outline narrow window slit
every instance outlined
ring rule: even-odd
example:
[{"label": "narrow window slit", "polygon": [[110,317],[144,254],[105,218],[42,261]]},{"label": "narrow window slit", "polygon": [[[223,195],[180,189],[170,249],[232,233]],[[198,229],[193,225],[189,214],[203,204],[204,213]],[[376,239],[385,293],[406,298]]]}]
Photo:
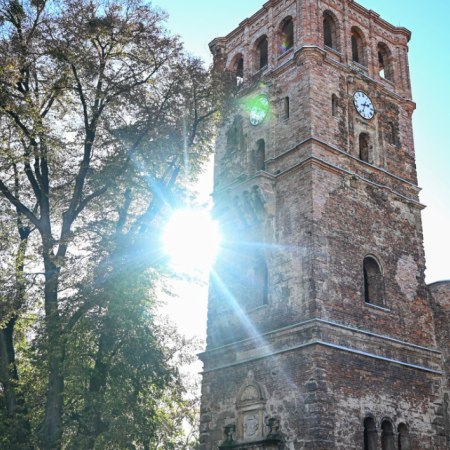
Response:
[{"label": "narrow window slit", "polygon": [[284,120],[285,120],[289,119],[290,115],[290,110],[289,97],[285,97],[284,102]]}]

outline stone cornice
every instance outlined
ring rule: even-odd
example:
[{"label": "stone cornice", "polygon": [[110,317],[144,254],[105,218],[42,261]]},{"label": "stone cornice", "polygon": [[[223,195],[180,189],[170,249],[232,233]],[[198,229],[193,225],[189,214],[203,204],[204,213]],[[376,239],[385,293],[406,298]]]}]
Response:
[{"label": "stone cornice", "polygon": [[[217,190],[212,194],[213,198],[217,198],[224,192],[230,189],[237,189],[242,185],[246,185],[262,176],[272,180],[278,180],[290,173],[300,170],[307,165],[313,164],[318,165],[327,170],[346,175],[356,177],[362,181],[387,191],[401,200],[410,203],[420,209],[424,209],[425,205],[396,191],[390,187],[367,179],[359,174],[343,168],[315,156],[311,155],[306,157],[284,170],[279,174],[273,175],[265,171],[261,171],[249,177],[246,174],[242,174],[230,183]],[[302,146],[310,142],[314,142],[324,146],[331,150],[354,160],[373,170],[386,175],[393,179],[406,185],[409,189],[413,189],[416,193],[420,192],[421,188],[407,180],[392,174],[384,169],[363,161],[350,154],[315,137],[310,137],[299,143],[287,150],[271,158],[266,159],[266,163],[285,157],[289,154],[296,151]]]},{"label": "stone cornice", "polygon": [[[284,353],[312,346],[319,345],[407,367],[437,374],[441,374],[441,358],[442,352],[438,349],[421,346],[387,336],[360,329],[354,327],[317,318],[308,320],[275,330],[253,337],[211,349],[199,354],[200,359],[206,363],[212,363],[212,367],[208,367],[203,371],[206,373],[246,363],[250,361],[271,357]],[[236,354],[236,359],[227,361],[225,355]],[[289,345],[294,335],[298,345]],[[317,331],[313,333],[300,334],[313,328]],[[351,346],[340,343],[341,338],[346,342],[352,342]],[[387,354],[380,352],[382,348],[389,349]],[[243,349],[242,357],[239,356],[239,349]],[[254,351],[250,352],[251,347]]]},{"label": "stone cornice", "polygon": [[[365,8],[353,0],[340,0],[346,2],[349,8],[371,20],[373,20],[376,24],[394,34],[404,35],[408,43],[412,33],[404,27],[396,27],[383,19],[374,11]],[[237,35],[244,32],[245,27],[250,26],[266,14],[270,8],[273,8],[283,0],[270,0],[264,4],[262,8],[261,8],[251,16],[245,19],[232,31],[225,36],[221,38],[227,42],[232,39]]]}]

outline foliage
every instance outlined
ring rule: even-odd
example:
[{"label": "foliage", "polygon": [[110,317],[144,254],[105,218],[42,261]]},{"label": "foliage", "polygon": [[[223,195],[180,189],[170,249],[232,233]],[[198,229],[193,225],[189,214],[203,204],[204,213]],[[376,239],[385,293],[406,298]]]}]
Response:
[{"label": "foliage", "polygon": [[170,208],[183,202],[188,192],[185,186],[198,175],[212,149],[211,137],[228,89],[218,75],[204,69],[200,61],[186,54],[178,40],[163,29],[164,13],[138,0],[60,0],[0,0],[0,214],[1,218],[0,313],[0,447],[7,449],[116,449],[185,448],[193,443],[182,439],[184,425],[179,419],[181,411],[190,418],[184,394],[186,388],[173,357],[193,349],[180,338],[167,342],[167,326],[155,322],[156,293],[171,275],[160,245],[161,229]]}]

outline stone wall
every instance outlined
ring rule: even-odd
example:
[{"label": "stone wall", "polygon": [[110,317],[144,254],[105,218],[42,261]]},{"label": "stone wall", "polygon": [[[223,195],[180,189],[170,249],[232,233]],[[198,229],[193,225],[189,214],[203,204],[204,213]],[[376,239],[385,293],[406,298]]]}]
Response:
[{"label": "stone wall", "polygon": [[429,289],[432,297],[432,302],[436,328],[436,338],[438,346],[443,351],[443,362],[442,366],[443,374],[443,394],[441,400],[440,414],[436,421],[437,429],[442,441],[448,446],[443,448],[450,447],[450,367],[450,281],[441,281],[429,285]]},{"label": "stone wall", "polygon": [[[271,448],[275,441],[268,439],[280,432],[286,449],[446,450],[449,422],[448,346],[450,333],[450,286],[426,286],[424,280],[425,260],[414,151],[412,116],[415,106],[411,99],[407,51],[410,32],[393,26],[351,0],[272,0],[225,37],[215,39],[211,44],[217,68],[233,71],[238,60],[244,58],[244,79],[236,99],[235,111],[224,122],[217,139],[215,169],[214,212],[226,242],[212,274],[209,301],[207,351],[200,356],[204,364],[201,425],[201,450]],[[374,117],[366,120],[356,111],[353,101],[355,92],[364,91],[375,107]],[[260,95],[271,105],[266,118],[255,126],[248,120],[251,107]],[[377,304],[367,298],[368,277],[364,262],[369,257],[377,266]],[[281,25],[291,18],[294,24],[294,46],[283,53],[280,49]],[[268,66],[259,70],[257,42],[266,34],[269,42]],[[351,30],[360,36],[361,65],[352,61]],[[324,45],[323,17],[333,21],[333,49]],[[390,80],[379,76],[378,44],[384,48]],[[360,135],[367,136],[367,156],[362,156]],[[258,160],[262,139],[265,147],[265,163]],[[289,116],[286,115],[286,96],[289,100]]]}]

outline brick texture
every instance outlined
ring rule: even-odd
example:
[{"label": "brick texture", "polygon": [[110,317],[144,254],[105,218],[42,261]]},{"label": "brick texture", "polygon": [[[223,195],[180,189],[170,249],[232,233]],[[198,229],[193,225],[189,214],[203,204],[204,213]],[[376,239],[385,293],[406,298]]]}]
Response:
[{"label": "brick texture", "polygon": [[[272,448],[277,441],[280,449],[396,450],[449,448],[449,395],[450,281],[427,286],[424,281],[425,259],[413,140],[411,88],[407,55],[410,31],[395,27],[351,0],[272,0],[225,37],[210,42],[216,69],[234,71],[241,56],[244,60],[244,79],[237,96],[235,112],[225,119],[216,142],[214,208],[226,242],[211,276],[209,299],[207,349],[201,356],[204,366],[202,390],[200,450],[232,448]],[[362,267],[366,257],[376,262],[380,273],[377,287],[381,305],[367,298],[369,280]],[[362,90],[371,100],[375,109],[373,118],[364,119],[354,107],[354,93]],[[264,121],[252,126],[248,116],[259,95],[267,97],[270,107]],[[294,21],[294,46],[282,53],[281,26],[288,20]],[[260,70],[257,41],[266,34],[269,42],[268,65]],[[323,18],[333,21],[333,49],[324,45]],[[360,64],[352,61],[351,30],[359,34]],[[369,145],[367,158],[360,151],[360,135],[368,136]],[[264,171],[257,165],[261,139],[265,144]],[[379,48],[383,48],[383,65],[389,81],[380,74]],[[375,422],[375,430],[364,424],[369,416]],[[284,109],[289,96],[289,118]]]}]

